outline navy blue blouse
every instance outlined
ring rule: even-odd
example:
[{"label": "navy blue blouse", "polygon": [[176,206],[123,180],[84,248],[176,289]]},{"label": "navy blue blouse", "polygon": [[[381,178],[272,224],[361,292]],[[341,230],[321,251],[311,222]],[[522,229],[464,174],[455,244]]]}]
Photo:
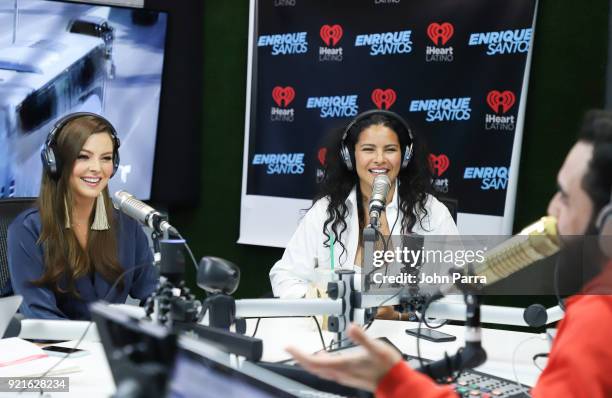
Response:
[{"label": "navy blue blouse", "polygon": [[134,270],[124,274],[124,287],[121,292],[117,287],[110,291],[114,281],[107,282],[99,273],[77,279],[75,283],[80,299],[71,294],[54,293],[51,289],[34,285],[30,282],[41,278],[45,267],[44,263],[43,246],[37,242],[41,232],[41,221],[38,209],[29,209],[21,213],[8,228],[8,259],[11,283],[15,293],[24,296],[20,311],[27,318],[89,320],[90,316],[88,305],[98,300],[104,300],[110,303],[124,303],[128,295],[141,300],[145,299],[156,289],[158,274],[153,264],[153,256],[146,236],[140,225],[134,220],[121,213],[115,211],[117,226],[118,259],[124,270]]}]

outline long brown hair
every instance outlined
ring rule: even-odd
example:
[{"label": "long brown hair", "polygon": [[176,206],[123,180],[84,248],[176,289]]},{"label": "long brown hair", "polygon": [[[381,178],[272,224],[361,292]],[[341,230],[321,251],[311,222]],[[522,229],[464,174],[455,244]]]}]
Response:
[{"label": "long brown hair", "polygon": [[[102,133],[110,134],[112,127],[102,120],[93,116],[83,116],[70,121],[56,134],[53,147],[56,155],[60,160],[60,176],[56,181],[44,170],[37,204],[41,220],[41,232],[38,242],[43,245],[45,269],[42,276],[31,283],[40,286],[46,286],[58,293],[70,293],[79,298],[75,285],[77,279],[91,274],[95,271],[111,284],[122,274],[123,270],[119,263],[117,253],[116,224],[112,204],[107,187],[102,191],[110,230],[89,230],[86,248],[81,247],[72,228],[66,228],[66,205],[69,211],[73,208],[74,199],[68,185],[75,162],[84,144],[91,135]],[[89,226],[93,221],[95,211],[90,215]],[[123,281],[119,281],[119,289],[123,290]],[[61,286],[65,283],[66,288]]]}]

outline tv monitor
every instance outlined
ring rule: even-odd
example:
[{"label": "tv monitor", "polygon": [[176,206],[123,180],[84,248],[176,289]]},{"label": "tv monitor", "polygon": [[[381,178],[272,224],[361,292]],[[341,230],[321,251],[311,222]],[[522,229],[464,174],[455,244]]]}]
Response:
[{"label": "tv monitor", "polygon": [[123,189],[142,199],[150,199],[160,104],[168,14],[163,11],[45,0],[0,1],[0,115],[0,197],[23,197],[38,196],[42,172],[40,151],[50,130],[57,120],[70,113],[84,111],[100,114],[109,120],[117,130],[121,143],[120,153],[121,165],[109,185],[111,192]]},{"label": "tv monitor", "polygon": [[[299,390],[292,392],[288,389],[284,389],[271,383],[265,376],[269,376],[268,372],[258,377],[244,373],[234,368],[224,361],[225,357],[218,355],[216,361],[212,358],[211,351],[205,354],[183,347],[179,347],[172,370],[169,375],[167,391],[167,398],[214,398],[222,396],[264,398],[298,397]],[[184,339],[182,345],[189,344],[196,347],[204,345],[194,340]],[[203,390],[202,385],[206,385],[208,387]],[[273,375],[277,380],[282,378]],[[304,391],[313,394],[315,391]]]}]

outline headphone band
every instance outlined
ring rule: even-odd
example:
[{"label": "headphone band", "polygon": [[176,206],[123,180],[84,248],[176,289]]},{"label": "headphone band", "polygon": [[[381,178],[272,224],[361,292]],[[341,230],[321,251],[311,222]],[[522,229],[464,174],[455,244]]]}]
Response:
[{"label": "headphone band", "polygon": [[343,133],[341,141],[344,143],[350,132],[355,125],[371,116],[376,115],[386,116],[399,122],[404,128],[408,134],[411,144],[414,140],[412,130],[408,124],[403,117],[396,113],[388,110],[371,109],[362,113],[358,115],[348,124]]},{"label": "headphone band", "polygon": [[41,152],[41,156],[43,167],[52,178],[58,179],[61,173],[60,159],[54,148],[57,134],[70,122],[82,117],[92,117],[108,126],[113,144],[113,171],[111,177],[116,173],[119,165],[119,152],[120,142],[116,130],[110,121],[98,114],[87,112],[77,112],[66,115],[55,122],[46,139],[43,148]]},{"label": "headphone band", "polygon": [[[412,156],[414,137],[412,130],[406,121],[398,114],[392,111],[376,109],[371,109],[360,114],[354,117],[344,130],[341,139],[341,144],[340,155],[348,170],[352,171],[354,168],[353,164],[352,153],[346,144],[346,140],[351,132],[355,125],[371,116],[378,115],[384,116],[397,122],[402,126],[407,133],[410,141],[403,149],[403,155],[401,169],[406,168]],[[399,138],[400,134],[395,132]]]}]

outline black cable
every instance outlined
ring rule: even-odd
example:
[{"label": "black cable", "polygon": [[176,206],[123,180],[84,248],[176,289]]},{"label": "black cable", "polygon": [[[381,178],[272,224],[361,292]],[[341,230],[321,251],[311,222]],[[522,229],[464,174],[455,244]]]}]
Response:
[{"label": "black cable", "polygon": [[387,251],[388,247],[388,241],[385,240],[384,235],[380,232],[378,228],[370,224],[370,225],[375,232],[376,242],[379,238],[383,243],[383,250],[386,251]]},{"label": "black cable", "polygon": [[[388,250],[388,244],[391,237],[391,235],[389,236],[389,240],[386,241],[383,234],[374,226],[371,227],[375,230],[375,235],[378,241],[378,236],[383,243],[383,251],[386,253]],[[385,262],[385,270],[384,277],[386,277],[387,275],[389,264]],[[382,286],[384,282],[382,282],[378,285],[379,290]]]},{"label": "black cable", "polygon": [[[423,320],[426,318],[426,312],[429,306],[433,302],[443,297],[440,293],[436,293],[428,298],[424,305],[420,319],[418,324],[416,336],[417,340],[416,342],[417,346],[417,356],[419,363],[420,368],[424,369],[423,359],[421,355],[420,345],[421,335],[421,328]],[[454,383],[460,376],[463,369],[459,369],[450,382],[450,383]],[[445,357],[448,359],[446,352],[445,353]],[[462,348],[459,349],[461,352]]]},{"label": "black cable", "polygon": [[318,353],[322,351],[330,351],[334,350],[334,344],[339,348],[340,348],[340,344],[350,340],[351,339],[347,337],[337,341],[333,340],[330,342],[329,346],[324,347],[323,349],[315,352],[316,353]]},{"label": "black cable", "polygon": [[396,217],[392,226],[389,232],[390,232],[389,238],[388,238],[386,247],[388,247],[389,241],[390,241],[393,234],[393,231],[399,218],[400,211],[399,190],[399,181],[398,184],[398,188],[395,193],[397,198],[396,203],[397,201],[397,212]]},{"label": "black cable", "polygon": [[424,368],[424,364],[422,359],[420,347],[421,333],[421,328],[423,319],[425,318],[427,309],[432,301],[432,297],[429,297],[425,303],[420,317],[419,318],[419,322],[417,328],[416,339],[417,339],[416,343],[417,349],[417,360],[418,358],[420,368],[422,369]]},{"label": "black cable", "polygon": [[559,277],[560,259],[561,255],[557,255],[557,258],[555,263],[554,274],[554,290],[557,301],[559,306],[562,310],[564,313],[566,310],[565,301],[561,298],[559,288]]},{"label": "black cable", "polygon": [[[399,191],[399,181],[398,183],[398,188],[395,192],[397,200],[396,199],[397,205],[397,210],[396,217],[392,226],[389,232],[390,234],[386,241],[386,243],[384,237],[381,233],[381,237],[383,241],[384,251],[386,252],[388,249],[390,241],[391,242],[393,234],[393,231],[397,223],[401,209],[400,210]],[[389,264],[385,264],[385,270],[384,277],[388,276],[387,275],[388,269]],[[379,290],[382,287],[383,283],[382,281],[378,286]]]},{"label": "black cable", "polygon": [[444,319],[442,323],[438,324],[439,325],[432,326],[428,323],[426,318],[424,316],[423,319],[423,323],[430,329],[437,329],[447,324],[449,320],[448,319]]},{"label": "black cable", "polygon": [[261,318],[257,318],[257,320],[254,331],[251,337],[255,338],[258,329],[259,323],[260,325]]},{"label": "black cable", "polygon": [[178,237],[184,242],[184,246],[188,252],[188,254],[189,254],[195,269],[197,274],[197,272],[199,267],[197,262],[188,244],[186,239],[179,233],[177,233]]},{"label": "black cable", "polygon": [[[432,302],[442,297],[439,293],[429,296],[424,305],[420,316],[416,334],[417,342],[416,340],[417,346],[417,359],[418,357],[420,367],[424,369],[424,364],[422,360],[420,347],[421,333],[422,325],[424,322],[427,326],[426,317],[426,312]],[[447,321],[445,319],[445,324]],[[436,327],[443,326],[441,325]]]},{"label": "black cable", "polygon": [[[404,288],[400,288],[394,295],[389,297],[380,303],[377,307],[383,306],[385,303],[391,300],[400,294],[403,289]],[[346,341],[351,339],[347,337],[342,339],[337,342],[333,341],[330,343],[329,348],[323,349],[326,350],[331,350],[334,344],[335,344],[339,347],[341,343],[345,342]],[[370,328],[376,318],[374,316],[367,324],[363,326],[363,330],[366,331]],[[320,350],[315,352],[316,353],[323,351],[324,350]]]},{"label": "black cable", "polygon": [[534,355],[532,358],[533,364],[541,371],[545,370],[544,369],[543,367],[538,366],[537,361],[537,359],[542,358],[548,358],[550,354],[546,353],[541,353]]},{"label": "black cable", "polygon": [[326,349],[326,345],[322,333],[322,329],[320,325],[316,316],[273,316],[269,317],[256,317],[258,318],[250,317],[246,317],[241,319],[257,319],[256,326],[255,324],[255,329],[252,335],[253,339],[255,337],[258,330],[258,327],[262,318],[306,318],[310,317],[313,318],[317,326],[318,332],[322,343],[323,349],[324,350]]},{"label": "black cable", "polygon": [[[373,226],[375,230],[380,236],[383,243],[383,248],[386,253],[388,250],[389,244],[392,239],[393,231],[399,218],[400,209],[399,204],[399,193],[396,189],[397,203],[397,210],[396,217],[392,226],[389,232],[390,234],[385,242],[384,235],[378,231],[378,229]],[[384,277],[388,276],[387,275],[389,265],[388,262],[385,266],[385,270]],[[382,281],[378,287],[380,289],[384,283]]]},{"label": "black cable", "polygon": [[322,333],[322,329],[320,325],[316,316],[312,316],[317,326],[318,331],[321,341],[323,348],[324,351],[326,346]]}]

